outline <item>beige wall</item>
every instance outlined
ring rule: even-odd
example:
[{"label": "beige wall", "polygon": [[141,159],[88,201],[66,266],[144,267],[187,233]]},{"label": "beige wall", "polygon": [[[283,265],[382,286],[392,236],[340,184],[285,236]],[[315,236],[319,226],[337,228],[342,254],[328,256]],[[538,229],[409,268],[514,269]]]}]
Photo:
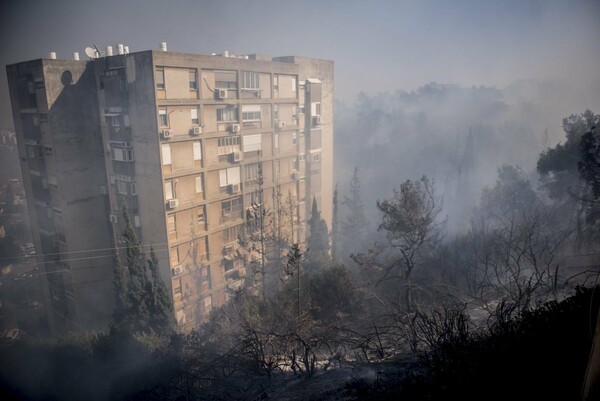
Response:
[{"label": "beige wall", "polygon": [[164,69],[165,85],[166,99],[182,99],[197,98],[197,91],[190,91],[189,86],[189,68],[181,68],[165,67]]}]

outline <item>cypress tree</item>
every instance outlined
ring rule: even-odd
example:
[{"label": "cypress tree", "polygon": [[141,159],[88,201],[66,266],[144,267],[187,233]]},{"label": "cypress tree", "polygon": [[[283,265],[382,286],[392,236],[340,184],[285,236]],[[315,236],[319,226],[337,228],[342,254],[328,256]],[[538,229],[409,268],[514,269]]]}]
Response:
[{"label": "cypress tree", "polygon": [[127,301],[129,308],[128,316],[131,321],[131,330],[140,332],[149,329],[149,307],[151,303],[151,297],[148,296],[148,291],[149,285],[145,260],[140,244],[129,216],[126,207],[124,207],[123,214],[125,222],[125,229],[123,234],[126,250],[126,265],[128,270],[127,293]]},{"label": "cypress tree", "polygon": [[344,254],[356,253],[360,251],[364,243],[368,226],[368,221],[365,216],[365,207],[361,198],[361,185],[358,174],[358,167],[355,167],[353,176],[350,185],[350,196],[346,196],[342,203],[347,209],[346,221],[342,225],[342,246]]},{"label": "cypress tree", "polygon": [[316,198],[313,198],[311,217],[309,221],[309,236],[307,242],[309,259],[314,262],[319,259],[329,259],[329,252],[330,248],[329,243],[329,233],[326,222],[322,219],[317,205]]},{"label": "cypress tree", "polygon": [[151,327],[156,331],[162,334],[167,334],[171,332],[174,324],[172,312],[172,306],[166,285],[160,276],[159,269],[159,262],[154,251],[153,247],[151,247],[150,254],[150,258],[147,262],[151,275],[152,281],[149,286],[150,288],[151,301],[150,308],[150,317]]},{"label": "cypress tree", "polygon": [[114,255],[115,263],[113,274],[113,287],[115,294],[115,306],[112,317],[113,321],[113,327],[118,328],[123,328],[126,324],[125,322],[127,318],[129,308],[127,296],[127,281],[126,272],[121,261],[118,250],[116,250]]}]

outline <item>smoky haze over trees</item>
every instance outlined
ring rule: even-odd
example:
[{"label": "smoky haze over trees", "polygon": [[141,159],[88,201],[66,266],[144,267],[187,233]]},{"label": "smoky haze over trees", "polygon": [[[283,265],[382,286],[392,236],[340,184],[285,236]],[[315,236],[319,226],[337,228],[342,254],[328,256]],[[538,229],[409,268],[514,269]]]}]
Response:
[{"label": "smoky haze over trees", "polygon": [[[503,89],[483,86],[469,87],[431,83],[412,91],[385,92],[374,95],[360,94],[354,102],[336,103],[335,170],[340,193],[351,193],[349,184],[354,166],[359,167],[367,218],[376,221],[377,215],[374,205],[377,199],[391,194],[391,189],[403,180],[426,175],[435,180],[438,195],[443,195],[444,214],[448,216],[448,229],[452,232],[465,229],[471,209],[477,205],[481,189],[495,180],[497,168],[504,164],[519,166],[531,179],[534,189],[539,186],[535,169],[539,153],[563,140],[561,117],[582,111],[567,107],[578,94],[559,81],[518,81]],[[555,99],[563,99],[565,103],[560,103]]]}]

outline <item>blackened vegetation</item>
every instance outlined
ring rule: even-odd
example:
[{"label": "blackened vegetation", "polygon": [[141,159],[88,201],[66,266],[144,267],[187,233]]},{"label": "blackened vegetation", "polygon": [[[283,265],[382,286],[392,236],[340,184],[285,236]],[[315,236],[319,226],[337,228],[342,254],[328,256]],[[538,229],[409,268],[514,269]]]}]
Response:
[{"label": "blackened vegetation", "polygon": [[549,399],[562,400],[580,400],[582,384],[591,347],[589,318],[597,314],[600,298],[593,296],[595,290],[579,288],[574,295],[561,302],[549,302],[533,310],[513,316],[508,305],[498,309],[496,315],[483,330],[473,332],[469,327],[468,318],[462,313],[455,311],[448,314],[428,316],[422,323],[432,328],[431,351],[420,355],[419,363],[408,376],[391,377],[384,374],[371,384],[361,379],[346,385],[345,394],[349,399],[372,400],[425,400],[429,399],[494,400],[518,399],[523,400]]}]

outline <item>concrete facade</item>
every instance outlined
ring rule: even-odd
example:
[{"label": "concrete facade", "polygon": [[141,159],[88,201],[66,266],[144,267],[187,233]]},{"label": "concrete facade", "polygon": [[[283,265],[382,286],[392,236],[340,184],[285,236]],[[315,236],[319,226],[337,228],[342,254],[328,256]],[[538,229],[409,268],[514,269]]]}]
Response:
[{"label": "concrete facade", "polygon": [[284,197],[290,197],[294,210],[291,223],[276,222],[282,230],[293,231],[294,241],[304,241],[312,197],[316,198],[327,223],[331,228],[333,176],[333,62],[306,58],[257,56],[233,57],[198,55],[158,51],[146,51],[85,61],[39,60],[7,66],[18,143],[39,263],[45,265],[47,299],[59,297],[59,301],[50,302],[49,315],[54,332],[106,328],[112,309],[112,250],[122,248],[123,210],[126,206],[147,255],[152,245],[160,261],[161,273],[171,292],[176,320],[183,329],[192,329],[206,318],[211,309],[226,302],[232,291],[250,282],[240,241],[249,228],[248,213],[260,193],[261,202],[276,213]]}]

